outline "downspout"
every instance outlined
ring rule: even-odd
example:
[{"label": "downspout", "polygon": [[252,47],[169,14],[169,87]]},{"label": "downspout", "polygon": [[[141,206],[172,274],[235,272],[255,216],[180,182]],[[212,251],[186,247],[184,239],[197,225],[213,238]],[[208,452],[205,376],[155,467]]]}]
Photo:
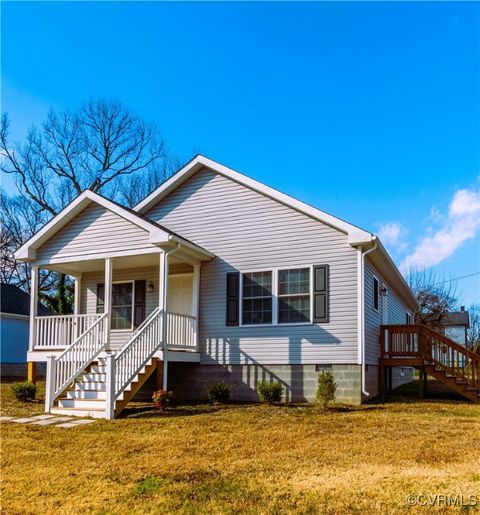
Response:
[{"label": "downspout", "polygon": [[366,389],[365,338],[365,293],[364,282],[365,260],[365,256],[377,249],[377,244],[375,237],[374,244],[371,248],[364,252],[360,246],[358,248],[358,253],[357,267],[359,284],[358,285],[358,298],[359,306],[357,311],[359,320],[358,321],[359,354],[359,360],[362,368],[361,373],[362,378],[361,385],[361,390],[363,395],[368,396],[371,394]]},{"label": "downspout", "polygon": [[167,318],[166,314],[168,287],[168,257],[172,254],[180,249],[181,245],[180,243],[176,243],[176,247],[170,250],[164,254],[164,260],[163,264],[164,268],[163,274],[164,280],[163,303],[162,326],[163,357],[163,389],[167,391],[168,381],[167,375],[168,373],[168,347],[166,339],[167,333]]}]

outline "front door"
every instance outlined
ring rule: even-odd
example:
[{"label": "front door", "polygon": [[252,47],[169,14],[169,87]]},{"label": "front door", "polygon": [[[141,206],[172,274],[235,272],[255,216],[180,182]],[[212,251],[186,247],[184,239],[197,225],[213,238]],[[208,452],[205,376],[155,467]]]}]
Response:
[{"label": "front door", "polygon": [[180,274],[176,275],[169,275],[168,282],[167,312],[189,315],[194,315],[192,311],[193,307],[192,299],[193,291],[193,274]]}]

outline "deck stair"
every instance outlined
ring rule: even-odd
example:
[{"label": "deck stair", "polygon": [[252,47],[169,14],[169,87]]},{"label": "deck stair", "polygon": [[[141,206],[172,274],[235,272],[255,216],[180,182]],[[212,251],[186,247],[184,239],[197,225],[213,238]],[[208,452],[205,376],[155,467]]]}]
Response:
[{"label": "deck stair", "polygon": [[422,393],[423,386],[426,382],[426,376],[430,375],[451,389],[476,403],[480,403],[480,354],[464,347],[445,336],[423,325],[385,325],[381,327],[380,342],[380,390],[384,388],[384,377],[386,368],[398,366],[405,367],[411,366],[419,369],[421,376],[420,384]]},{"label": "deck stair", "polygon": [[[58,404],[50,410],[52,414],[66,415],[89,416],[95,418],[107,418],[107,370],[105,358],[100,358],[96,361],[91,363],[84,373],[77,378],[72,386],[64,392],[63,396],[57,399]],[[118,416],[124,408],[132,399],[156,369],[160,361],[156,358],[152,358],[145,364],[115,401],[114,415]]]},{"label": "deck stair", "polygon": [[[163,339],[168,342],[169,332],[167,325],[170,315],[157,307],[147,318],[126,340],[116,352],[108,352],[106,340],[106,317],[102,316],[57,357],[52,356],[47,367],[46,411],[54,414],[88,416],[99,418],[115,418],[131,400],[159,365],[159,360],[155,355],[163,346]],[[192,325],[191,317],[185,317],[187,324]],[[188,332],[183,330],[183,336]]]}]

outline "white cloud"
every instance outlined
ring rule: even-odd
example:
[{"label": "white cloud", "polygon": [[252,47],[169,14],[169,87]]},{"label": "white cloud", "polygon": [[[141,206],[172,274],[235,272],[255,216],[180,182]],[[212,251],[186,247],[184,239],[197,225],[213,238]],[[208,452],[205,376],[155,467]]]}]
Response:
[{"label": "white cloud", "polygon": [[435,266],[450,256],[468,240],[473,239],[480,227],[480,191],[463,189],[456,192],[449,206],[448,215],[444,217],[440,227],[420,239],[413,252],[405,257],[399,269],[404,273],[413,268],[423,268]]},{"label": "white cloud", "polygon": [[406,248],[406,244],[404,240],[407,231],[400,223],[394,222],[389,223],[381,224],[378,231],[378,235],[383,244],[386,246],[396,250],[403,250]]}]

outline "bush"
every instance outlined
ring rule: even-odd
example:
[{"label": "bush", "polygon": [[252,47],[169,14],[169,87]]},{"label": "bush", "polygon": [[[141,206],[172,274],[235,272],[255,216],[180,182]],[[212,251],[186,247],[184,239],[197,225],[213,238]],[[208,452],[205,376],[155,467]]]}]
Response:
[{"label": "bush", "polygon": [[278,382],[261,381],[257,383],[256,388],[260,401],[269,404],[277,403],[281,401],[283,394],[283,386]]},{"label": "bush", "polygon": [[25,381],[23,382],[16,382],[12,384],[11,389],[16,398],[21,401],[24,402],[31,400],[34,400],[37,392],[37,388],[36,385],[29,381]]},{"label": "bush", "polygon": [[210,402],[215,403],[215,402],[220,403],[227,403],[230,398],[231,389],[231,385],[225,382],[220,382],[218,383],[214,383],[209,385],[207,395]]},{"label": "bush", "polygon": [[152,399],[155,403],[157,408],[161,410],[165,409],[166,407],[170,407],[174,404],[175,398],[173,392],[161,389],[153,392]]},{"label": "bush", "polygon": [[329,403],[335,400],[335,393],[337,388],[337,384],[334,380],[334,374],[330,371],[324,371],[319,374],[318,378],[317,401],[319,403],[322,405],[323,409],[327,408]]}]

